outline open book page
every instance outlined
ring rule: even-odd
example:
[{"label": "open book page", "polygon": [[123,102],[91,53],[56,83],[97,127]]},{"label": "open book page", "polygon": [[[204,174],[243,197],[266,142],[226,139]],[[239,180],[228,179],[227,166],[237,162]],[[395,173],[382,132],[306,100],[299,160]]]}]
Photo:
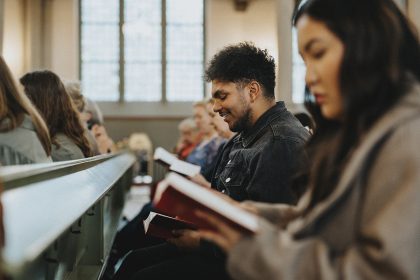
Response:
[{"label": "open book page", "polygon": [[238,228],[247,232],[253,233],[258,230],[258,217],[236,206],[225,200],[212,190],[202,187],[175,173],[169,173],[164,180],[158,184],[153,201],[155,208],[165,213],[173,216],[177,216],[184,220],[187,220],[195,224],[200,228],[212,228],[209,224],[194,215],[194,211],[198,209],[205,212],[210,212],[220,217],[230,224]]},{"label": "open book page", "polygon": [[197,227],[193,224],[186,221],[175,218],[158,213],[154,212],[150,212],[149,216],[143,222],[144,226],[145,234],[148,235],[161,238],[166,239],[173,237],[172,234],[172,230],[179,229],[190,229],[195,230]]},{"label": "open book page", "polygon": [[154,212],[150,212],[147,218],[143,221],[145,233],[147,233],[149,226],[152,220],[152,219],[158,214]]},{"label": "open book page", "polygon": [[154,156],[154,160],[161,162],[170,167],[169,168],[169,169],[180,174],[192,177],[200,173],[201,167],[197,165],[193,164],[180,160],[174,155],[170,153],[166,150],[164,148],[158,147],[155,151]]},{"label": "open book page", "polygon": [[170,166],[171,165],[175,162],[178,161],[178,158],[174,155],[168,152],[168,151],[161,147],[159,147],[155,149],[154,156],[154,160],[160,161]]},{"label": "open book page", "polygon": [[197,165],[192,164],[178,159],[170,165],[169,169],[175,172],[192,177],[200,173],[201,167]]}]

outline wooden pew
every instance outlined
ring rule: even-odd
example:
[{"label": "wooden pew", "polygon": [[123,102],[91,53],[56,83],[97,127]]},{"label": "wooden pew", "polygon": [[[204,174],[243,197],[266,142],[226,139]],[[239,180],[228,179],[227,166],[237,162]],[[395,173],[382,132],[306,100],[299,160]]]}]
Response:
[{"label": "wooden pew", "polygon": [[14,279],[99,279],[118,227],[127,191],[131,184],[133,167],[135,160],[133,155],[125,153],[57,163],[7,167],[0,168],[0,178],[4,188],[1,200],[4,208],[5,246],[2,252],[1,268],[4,274],[9,275]]}]

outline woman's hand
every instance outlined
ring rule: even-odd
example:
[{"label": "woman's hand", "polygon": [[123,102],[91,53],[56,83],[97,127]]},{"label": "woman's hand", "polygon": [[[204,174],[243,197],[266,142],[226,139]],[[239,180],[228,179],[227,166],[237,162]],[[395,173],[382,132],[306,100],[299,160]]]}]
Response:
[{"label": "woman's hand", "polygon": [[198,217],[205,220],[210,224],[216,229],[215,231],[211,230],[199,230],[198,233],[200,237],[211,241],[219,246],[224,252],[229,253],[231,250],[244,236],[242,232],[237,230],[224,222],[216,216],[212,215],[213,214],[205,213],[200,211],[196,211],[195,214]]}]

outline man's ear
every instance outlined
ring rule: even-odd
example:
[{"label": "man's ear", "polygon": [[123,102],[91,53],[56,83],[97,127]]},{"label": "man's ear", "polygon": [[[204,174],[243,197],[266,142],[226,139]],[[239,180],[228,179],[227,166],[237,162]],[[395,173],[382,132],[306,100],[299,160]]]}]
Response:
[{"label": "man's ear", "polygon": [[251,103],[255,102],[262,94],[262,88],[260,84],[256,81],[251,81],[247,86],[249,90],[249,95]]}]

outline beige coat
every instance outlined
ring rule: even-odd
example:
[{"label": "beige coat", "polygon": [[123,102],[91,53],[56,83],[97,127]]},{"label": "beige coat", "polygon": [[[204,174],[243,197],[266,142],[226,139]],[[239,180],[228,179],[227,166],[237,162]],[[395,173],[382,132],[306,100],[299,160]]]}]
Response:
[{"label": "beige coat", "polygon": [[[290,215],[295,213],[294,209],[279,205],[273,206],[258,204],[261,215],[266,218],[260,220],[261,228],[260,233],[255,236],[242,239],[233,249],[228,257],[228,271],[234,279],[366,279],[420,279],[420,87],[418,83],[393,109],[377,122],[354,152],[343,173],[336,189],[326,200],[318,205],[304,218],[298,218],[289,223],[285,230],[281,229]],[[310,196],[309,191],[300,201],[297,212],[307,204]]]}]

